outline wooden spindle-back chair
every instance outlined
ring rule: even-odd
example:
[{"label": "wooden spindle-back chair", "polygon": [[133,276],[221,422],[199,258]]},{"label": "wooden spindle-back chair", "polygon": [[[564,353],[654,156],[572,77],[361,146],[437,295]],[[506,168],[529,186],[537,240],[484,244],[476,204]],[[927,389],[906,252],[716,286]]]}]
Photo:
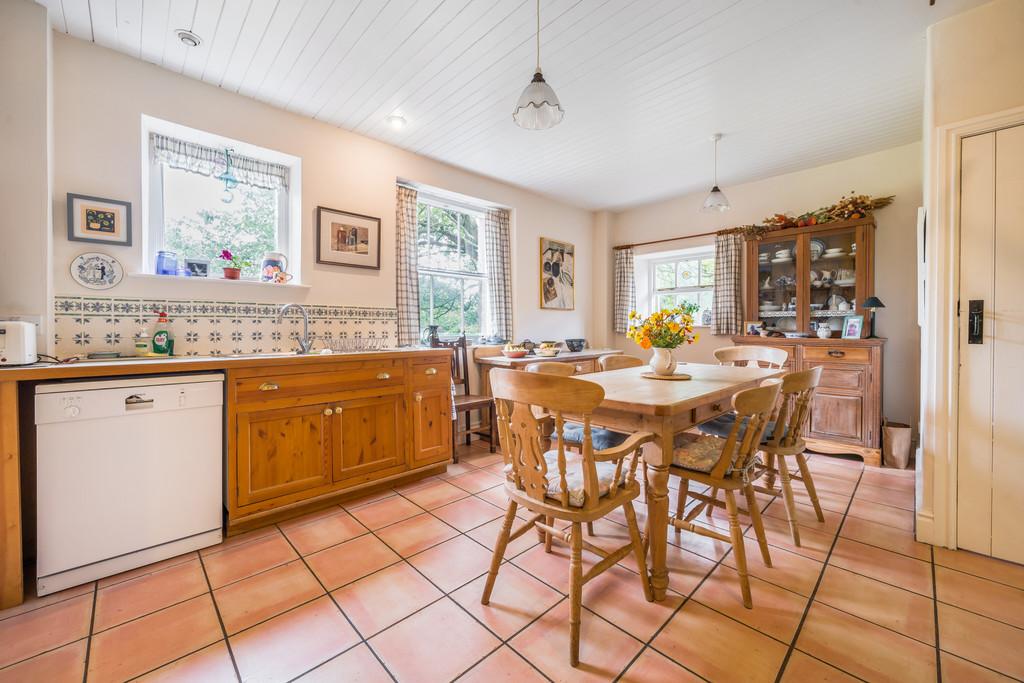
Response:
[{"label": "wooden spindle-back chair", "polygon": [[783,368],[788,359],[788,352],[784,349],[773,347],[749,345],[745,346],[733,346],[716,349],[714,354],[720,365],[745,366],[755,367],[759,366],[778,369]]},{"label": "wooden spindle-back chair", "polygon": [[642,359],[623,354],[610,354],[599,357],[598,362],[601,371],[608,371],[636,367],[646,365]]},{"label": "wooden spindle-back chair", "polygon": [[[492,454],[496,451],[497,441],[495,426],[493,399],[489,396],[470,394],[469,369],[467,342],[465,335],[451,341],[437,341],[435,347],[453,349],[452,370],[452,379],[454,387],[454,400],[455,418],[452,423],[452,435],[453,461],[457,463],[459,459],[457,447],[458,437],[464,436],[466,445],[470,446],[473,433],[487,435],[489,442],[489,449]],[[471,423],[471,413],[475,410],[479,411],[480,426],[474,428]],[[465,429],[460,429],[459,416],[465,415]]]},{"label": "wooden spindle-back chair", "polygon": [[[487,605],[508,544],[534,527],[545,533],[548,552],[554,539],[570,546],[570,663],[575,667],[579,662],[582,585],[608,569],[632,552],[638,565],[643,596],[649,601],[653,600],[642,541],[632,502],[641,493],[636,477],[639,449],[654,438],[650,433],[635,433],[618,447],[602,450],[593,449],[590,416],[605,397],[601,386],[581,379],[495,368],[490,375],[507,472],[505,488],[510,500],[496,544],[481,603]],[[598,520],[617,508],[623,509],[631,542],[610,552],[584,541],[581,524]],[[562,433],[568,414],[582,420],[584,440],[579,455],[566,450]],[[603,558],[583,574],[582,552],[584,548]],[[555,421],[555,450],[546,450],[550,442],[544,422],[549,417]],[[513,531],[518,507],[529,509],[533,516]],[[554,519],[571,523],[565,531],[556,527]]]}]

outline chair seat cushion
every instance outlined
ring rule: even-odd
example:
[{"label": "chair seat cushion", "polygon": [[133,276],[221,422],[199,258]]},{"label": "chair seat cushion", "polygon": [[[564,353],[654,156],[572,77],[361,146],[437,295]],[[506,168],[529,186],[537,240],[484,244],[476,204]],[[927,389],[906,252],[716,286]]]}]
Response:
[{"label": "chair seat cushion", "polygon": [[[726,440],[717,436],[705,435],[696,436],[692,435],[681,434],[676,437],[672,461],[672,465],[697,472],[710,473],[719,460]],[[732,470],[731,463],[727,473]]]},{"label": "chair seat cushion", "polygon": [[[697,426],[698,430],[704,434],[718,437],[722,439],[727,439],[736,421],[736,415],[731,413],[726,413]],[[768,442],[772,439],[775,427],[775,421],[769,421],[766,427],[761,443],[764,444]],[[745,433],[748,418],[744,417],[741,422],[741,428],[739,432],[739,438],[742,438]]]},{"label": "chair seat cushion", "polygon": [[[596,450],[601,450],[618,446],[627,440],[629,435],[592,426],[591,433],[592,446]],[[568,422],[563,425],[563,433],[566,444],[579,445],[583,443],[583,425],[579,423]],[[557,442],[557,433],[553,432],[551,438]]]},{"label": "chair seat cushion", "polygon": [[[566,484],[569,494],[569,506],[574,507],[582,507],[585,497],[582,468],[582,455],[566,451]],[[546,451],[544,455],[547,466],[547,478],[548,482],[546,496],[557,500],[561,499],[560,475],[558,469],[558,450]],[[600,498],[608,495],[617,465],[613,462],[599,462],[595,464],[598,481]],[[625,463],[619,483],[620,487],[625,482],[627,470]],[[512,469],[512,464],[507,464],[504,468],[505,476],[510,476]]]}]

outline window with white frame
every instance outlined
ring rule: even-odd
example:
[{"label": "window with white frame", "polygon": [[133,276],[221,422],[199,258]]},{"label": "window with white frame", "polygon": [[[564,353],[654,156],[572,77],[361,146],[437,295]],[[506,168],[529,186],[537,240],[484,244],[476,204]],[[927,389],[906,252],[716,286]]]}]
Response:
[{"label": "window with white frame", "polygon": [[[173,252],[182,270],[187,261],[208,262],[209,277],[217,277],[222,267],[231,265],[220,256],[227,249],[242,264],[242,279],[260,280],[263,257],[268,252],[277,252],[287,257],[299,253],[290,230],[293,192],[297,196],[297,159],[240,142],[176,126],[170,134],[150,129],[148,136],[148,222],[145,236],[146,272],[156,272],[156,256],[159,251]],[[296,272],[298,264],[289,264],[289,271]]]},{"label": "window with white frame", "polygon": [[715,263],[714,250],[707,251],[695,252],[669,257],[652,259],[650,265],[650,282],[651,310],[671,308],[684,303],[689,303],[698,307],[693,317],[697,325],[711,326]]},{"label": "window with white frame", "polygon": [[478,337],[483,333],[482,322],[485,318],[486,280],[483,234],[484,212],[426,196],[421,192],[418,199],[417,266],[419,275],[420,319],[421,330],[437,324],[439,337],[454,338],[464,333],[469,337]]}]

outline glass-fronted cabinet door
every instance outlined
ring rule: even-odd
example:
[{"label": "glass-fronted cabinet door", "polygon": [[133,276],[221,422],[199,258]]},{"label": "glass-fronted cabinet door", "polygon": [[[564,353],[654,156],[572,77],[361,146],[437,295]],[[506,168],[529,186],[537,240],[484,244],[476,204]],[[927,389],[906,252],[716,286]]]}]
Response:
[{"label": "glass-fronted cabinet door", "polygon": [[798,240],[794,237],[772,239],[770,235],[757,242],[756,267],[757,317],[766,329],[783,333],[799,331],[798,288]]},{"label": "glass-fronted cabinet door", "polygon": [[827,329],[830,337],[841,337],[844,317],[857,313],[862,277],[857,266],[858,256],[858,231],[856,227],[833,230],[823,230],[808,235],[809,274],[802,299],[808,302],[809,314],[808,331],[815,336],[825,336],[819,329]]}]

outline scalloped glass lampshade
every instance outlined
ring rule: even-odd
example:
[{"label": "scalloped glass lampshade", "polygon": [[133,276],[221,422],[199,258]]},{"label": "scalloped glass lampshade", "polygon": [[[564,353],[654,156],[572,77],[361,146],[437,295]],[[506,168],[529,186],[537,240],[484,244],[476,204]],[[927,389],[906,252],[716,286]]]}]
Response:
[{"label": "scalloped glass lampshade", "polygon": [[530,84],[525,88],[518,101],[513,117],[516,124],[525,129],[534,130],[549,129],[561,122],[564,116],[564,112],[554,91],[545,81],[540,70],[537,70]]},{"label": "scalloped glass lampshade", "polygon": [[704,212],[725,212],[731,208],[729,201],[716,184],[712,189],[705,201],[701,210]]}]

